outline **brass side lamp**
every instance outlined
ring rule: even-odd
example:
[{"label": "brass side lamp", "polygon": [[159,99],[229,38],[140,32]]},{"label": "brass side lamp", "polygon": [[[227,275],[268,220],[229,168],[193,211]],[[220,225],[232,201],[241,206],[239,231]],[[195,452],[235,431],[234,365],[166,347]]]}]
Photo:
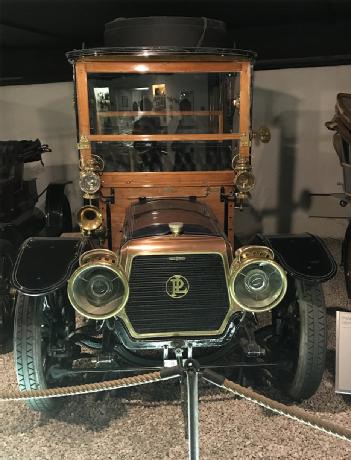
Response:
[{"label": "brass side lamp", "polygon": [[237,189],[235,195],[238,200],[242,206],[242,202],[248,198],[250,191],[254,188],[255,184],[255,178],[252,172],[252,167],[249,158],[237,155],[233,160],[233,168],[235,173],[234,184]]}]

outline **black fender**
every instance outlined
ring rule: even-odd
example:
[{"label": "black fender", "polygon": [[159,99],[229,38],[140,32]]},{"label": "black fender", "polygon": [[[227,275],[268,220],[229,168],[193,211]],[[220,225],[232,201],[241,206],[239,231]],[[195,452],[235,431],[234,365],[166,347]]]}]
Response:
[{"label": "black fender", "polygon": [[332,278],[335,274],[337,270],[337,265],[329,250],[320,238],[308,233],[295,235],[289,234],[266,235],[260,234],[255,235],[251,243],[261,245],[267,246],[273,250],[277,261],[286,271],[290,275],[294,278],[314,282],[323,282]]},{"label": "black fender", "polygon": [[25,294],[35,296],[47,294],[65,285],[70,276],[78,265],[80,256],[86,248],[86,242],[82,238],[60,237],[33,237],[25,240],[19,251],[15,264],[12,276],[12,284],[16,289]]},{"label": "black fender", "polygon": [[62,233],[68,233],[72,231],[72,225],[71,208],[65,193],[65,187],[69,182],[64,183],[52,183],[47,187],[46,192],[45,212],[46,218],[46,223],[45,228],[42,234],[49,236],[58,236]]}]

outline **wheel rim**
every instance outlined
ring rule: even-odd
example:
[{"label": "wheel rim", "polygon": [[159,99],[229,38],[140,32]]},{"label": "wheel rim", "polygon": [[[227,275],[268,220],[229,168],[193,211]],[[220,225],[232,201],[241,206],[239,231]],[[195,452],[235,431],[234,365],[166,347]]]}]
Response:
[{"label": "wheel rim", "polygon": [[[70,365],[72,363],[72,359],[68,358],[56,358],[52,356],[49,356],[48,351],[51,345],[57,345],[59,341],[63,339],[65,334],[67,334],[73,328],[72,319],[67,316],[67,312],[63,304],[61,309],[57,308],[51,308],[49,303],[45,297],[41,313],[40,322],[41,338],[41,357],[43,376],[47,387],[49,388],[57,385],[57,380],[50,375],[50,369],[54,366]],[[52,324],[52,318],[49,313],[53,309],[62,315],[57,317],[53,328]],[[60,293],[55,293],[51,301],[57,303],[64,300]],[[61,328],[57,328],[58,322],[62,320]],[[65,329],[66,325],[68,329]]]},{"label": "wheel rim", "polygon": [[53,384],[52,380],[51,382],[50,376],[48,372],[51,366],[51,365],[55,364],[55,360],[48,356],[48,347],[49,347],[51,331],[50,326],[50,322],[46,312],[47,302],[45,298],[43,308],[41,312],[40,322],[41,340],[41,356],[42,368],[45,382],[47,387],[50,388]]},{"label": "wheel rim", "polygon": [[257,341],[266,351],[266,356],[272,360],[282,363],[278,370],[273,369],[270,371],[274,380],[284,382],[283,386],[289,385],[293,380],[297,369],[299,358],[300,332],[299,306],[296,300],[288,305],[286,309],[280,335],[273,334],[273,325],[266,326],[257,331],[256,336]]}]

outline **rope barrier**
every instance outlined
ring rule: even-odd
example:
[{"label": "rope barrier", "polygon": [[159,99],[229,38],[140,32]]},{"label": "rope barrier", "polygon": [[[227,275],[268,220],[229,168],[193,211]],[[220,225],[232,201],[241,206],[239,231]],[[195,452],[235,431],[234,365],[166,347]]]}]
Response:
[{"label": "rope barrier", "polygon": [[351,430],[342,426],[336,424],[332,422],[322,419],[303,410],[303,409],[287,405],[271,399],[256,392],[250,389],[223,378],[214,372],[205,371],[204,379],[217,386],[255,404],[265,408],[273,412],[299,422],[337,438],[351,442]]},{"label": "rope barrier", "polygon": [[38,399],[69,396],[92,393],[103,391],[113,390],[121,388],[136,386],[156,382],[174,377],[162,377],[159,371],[151,373],[145,374],[107,381],[88,384],[84,384],[72,386],[67,386],[54,388],[20,391],[21,390],[4,391],[0,392],[0,401],[15,401],[33,399]]},{"label": "rope barrier", "polygon": [[[299,422],[337,438],[351,442],[351,430],[329,421],[324,420],[301,409],[278,402],[229,380],[210,370],[205,370],[202,374],[203,378],[214,385],[273,412]],[[0,401],[17,401],[22,400],[69,396],[92,393],[142,385],[179,377],[181,369],[175,368],[172,372],[171,368],[165,372],[163,370],[141,375],[127,377],[108,381],[70,386],[53,388],[22,391],[18,390],[6,391],[0,392]]]}]

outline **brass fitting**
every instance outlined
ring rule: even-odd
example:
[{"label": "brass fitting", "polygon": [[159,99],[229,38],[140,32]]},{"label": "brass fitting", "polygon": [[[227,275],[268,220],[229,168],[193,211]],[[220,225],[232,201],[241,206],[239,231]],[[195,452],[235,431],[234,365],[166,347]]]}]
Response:
[{"label": "brass fitting", "polygon": [[247,196],[249,191],[253,189],[255,185],[255,178],[252,172],[252,167],[247,157],[239,156],[236,161],[234,167],[235,177],[235,181],[234,183],[239,193],[244,194]]},{"label": "brass fitting", "polygon": [[78,211],[77,218],[78,223],[82,233],[88,235],[97,230],[101,228],[102,224],[103,218],[101,211],[96,206],[88,205],[83,207]]}]

